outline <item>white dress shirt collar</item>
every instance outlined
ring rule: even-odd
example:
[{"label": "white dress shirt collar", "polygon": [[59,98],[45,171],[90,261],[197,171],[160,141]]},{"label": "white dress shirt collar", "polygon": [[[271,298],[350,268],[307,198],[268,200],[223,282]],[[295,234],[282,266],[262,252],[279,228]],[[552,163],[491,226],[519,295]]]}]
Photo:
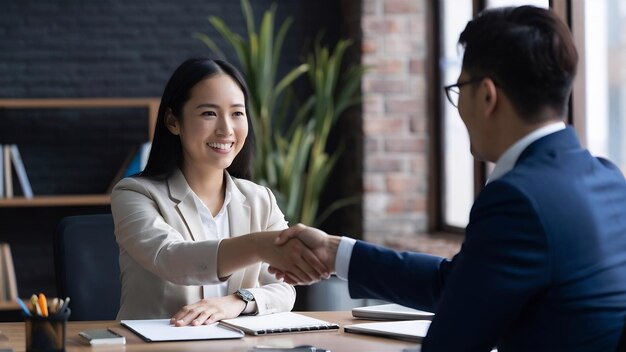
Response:
[{"label": "white dress shirt collar", "polygon": [[[232,180],[228,177],[225,177],[226,182],[224,203],[217,214],[213,215],[207,207],[194,192],[194,200],[205,231],[206,231],[208,240],[221,241],[222,239],[231,237],[230,231],[228,206],[231,200],[231,196],[233,188]],[[221,283],[209,285],[203,285],[203,297],[205,298],[227,296],[228,280]]]},{"label": "white dress shirt collar", "polygon": [[487,184],[503,176],[508,172],[513,169],[514,166],[522,152],[531,144],[535,141],[543,137],[561,130],[565,129],[566,127],[564,122],[559,121],[559,122],[552,123],[537,129],[528,134],[516,142],[503,153],[497,161],[494,169],[487,181]]}]

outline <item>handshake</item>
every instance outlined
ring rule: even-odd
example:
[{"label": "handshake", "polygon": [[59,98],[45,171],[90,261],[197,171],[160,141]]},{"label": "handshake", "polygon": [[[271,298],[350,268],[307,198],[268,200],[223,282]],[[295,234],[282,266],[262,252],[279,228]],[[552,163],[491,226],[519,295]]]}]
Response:
[{"label": "handshake", "polygon": [[273,232],[274,236],[266,237],[271,240],[262,244],[259,255],[263,261],[270,264],[269,272],[285,282],[294,285],[307,285],[317,282],[335,272],[335,260],[340,241],[340,236],[331,236],[320,230],[300,224],[298,224],[280,232]]}]

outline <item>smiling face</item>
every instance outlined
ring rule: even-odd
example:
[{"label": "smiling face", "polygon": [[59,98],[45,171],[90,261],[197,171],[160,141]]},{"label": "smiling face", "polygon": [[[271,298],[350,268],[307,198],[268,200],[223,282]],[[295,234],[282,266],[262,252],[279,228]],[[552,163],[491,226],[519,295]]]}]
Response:
[{"label": "smiling face", "polygon": [[214,171],[222,171],[229,167],[244,145],[248,132],[248,125],[246,116],[245,101],[243,92],[236,82],[229,76],[223,73],[219,73],[198,82],[190,91],[190,99],[183,105],[182,116],[178,117],[171,114],[167,117],[167,128],[174,134],[180,136],[183,154],[183,169],[187,170]]}]

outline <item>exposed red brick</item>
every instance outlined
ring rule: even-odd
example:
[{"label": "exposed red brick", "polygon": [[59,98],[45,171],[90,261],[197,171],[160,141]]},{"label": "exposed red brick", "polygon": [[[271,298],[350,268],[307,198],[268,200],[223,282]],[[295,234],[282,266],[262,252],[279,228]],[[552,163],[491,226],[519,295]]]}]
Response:
[{"label": "exposed red brick", "polygon": [[365,151],[370,152],[377,152],[381,150],[381,144],[380,138],[371,136],[367,136],[364,138],[365,146]]},{"label": "exposed red brick", "polygon": [[422,59],[415,59],[415,58],[409,60],[409,73],[414,74],[420,75],[424,73],[424,60]]},{"label": "exposed red brick", "polygon": [[425,142],[423,138],[417,137],[405,137],[399,138],[387,139],[385,143],[385,150],[392,152],[400,152],[417,153],[425,151]]},{"label": "exposed red brick", "polygon": [[385,176],[379,172],[378,174],[372,173],[365,174],[363,179],[364,187],[364,192],[386,192],[386,187]]},{"label": "exposed red brick", "polygon": [[363,10],[362,10],[364,15],[369,15],[380,14],[381,12],[380,7],[381,9],[381,2],[385,0],[363,0]]},{"label": "exposed red brick", "polygon": [[364,77],[363,84],[362,88],[365,93],[401,93],[406,92],[409,88],[409,82],[403,79],[380,78]]},{"label": "exposed red brick", "polygon": [[384,14],[401,14],[414,13],[418,11],[417,0],[384,0]]},{"label": "exposed red brick", "polygon": [[407,192],[419,192],[420,180],[414,175],[408,174],[394,173],[387,175],[387,188],[390,193],[400,194],[404,194]]},{"label": "exposed red brick", "polygon": [[410,123],[410,132],[418,134],[423,134],[427,132],[427,125],[426,116],[424,115],[412,115],[409,121]]},{"label": "exposed red brick", "polygon": [[371,172],[395,172],[402,171],[404,163],[400,158],[396,158],[385,156],[378,156],[374,157],[366,157],[364,164],[364,170],[366,173]]},{"label": "exposed red brick", "polygon": [[377,60],[377,63],[373,65],[372,72],[381,73],[399,74],[407,72],[407,67],[406,63],[401,60],[391,58],[391,59],[384,58]]},{"label": "exposed red brick", "polygon": [[423,104],[417,97],[405,98],[390,97],[386,99],[385,110],[391,113],[403,113],[414,114],[423,110]]},{"label": "exposed red brick", "polygon": [[384,99],[382,95],[378,94],[367,94],[363,99],[363,109],[365,113],[372,114],[383,114],[384,110]]},{"label": "exposed red brick", "polygon": [[365,54],[372,54],[376,53],[379,49],[380,45],[378,41],[372,38],[368,38],[363,40],[361,45],[362,53],[366,55],[365,56],[365,57],[369,57]]},{"label": "exposed red brick", "polygon": [[408,33],[410,26],[409,22],[403,19],[395,18],[384,18],[372,16],[364,16],[362,23],[363,31],[365,35],[382,35],[396,33]]},{"label": "exposed red brick", "polygon": [[369,114],[364,114],[365,118],[363,119],[364,129],[365,134],[374,136],[379,135],[383,135],[396,134],[408,130],[408,126],[406,119],[402,118],[371,118]]}]

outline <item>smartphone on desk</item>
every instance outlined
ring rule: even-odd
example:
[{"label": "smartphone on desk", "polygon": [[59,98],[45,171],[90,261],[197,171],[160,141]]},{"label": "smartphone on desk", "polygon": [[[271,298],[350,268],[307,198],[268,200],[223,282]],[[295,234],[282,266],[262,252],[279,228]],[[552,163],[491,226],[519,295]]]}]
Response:
[{"label": "smartphone on desk", "polygon": [[308,345],[301,345],[303,346],[298,346],[290,348],[272,347],[266,347],[256,346],[249,352],[332,352],[329,350]]},{"label": "smartphone on desk", "polygon": [[121,344],[125,344],[125,337],[118,334],[107,329],[93,329],[79,332],[79,335],[84,343],[91,345],[102,345]]}]

